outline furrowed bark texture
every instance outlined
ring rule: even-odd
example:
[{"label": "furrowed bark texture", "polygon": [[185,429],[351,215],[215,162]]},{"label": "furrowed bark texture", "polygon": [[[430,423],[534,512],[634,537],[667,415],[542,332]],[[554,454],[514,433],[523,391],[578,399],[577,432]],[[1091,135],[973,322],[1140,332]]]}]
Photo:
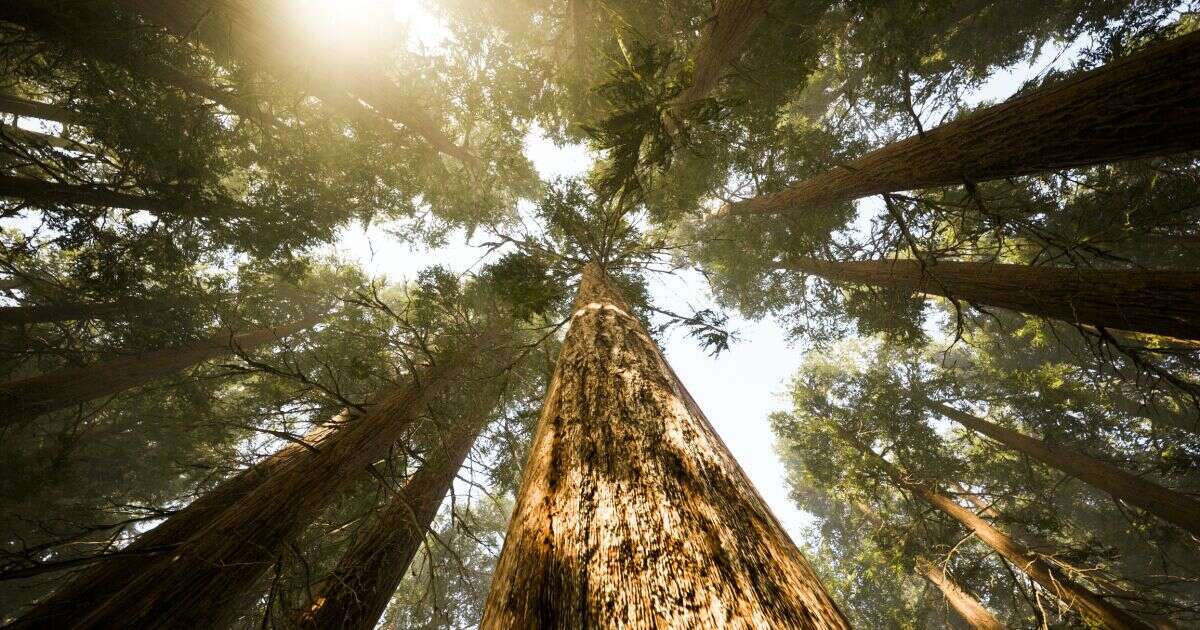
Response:
[{"label": "furrowed bark texture", "polygon": [[67,124],[73,124],[80,122],[80,117],[77,113],[65,108],[23,98],[9,94],[0,93],[0,111],[25,117],[30,117]]},{"label": "furrowed bark texture", "polygon": [[[240,0],[182,0],[166,3],[155,0],[121,0],[121,4],[140,14],[153,23],[179,36],[196,40],[225,59],[247,63],[298,86],[356,120],[380,118],[390,121],[386,126],[394,132],[391,122],[399,123],[423,138],[439,151],[467,163],[476,163],[477,159],[443,132],[439,124],[414,99],[388,80],[365,70],[354,71],[349,65],[326,65],[327,60],[296,53],[306,47],[280,21],[288,15],[285,11],[271,11],[274,4]],[[370,107],[364,107],[358,99],[366,102]]]},{"label": "furrowed bark texture", "polygon": [[792,185],[778,193],[752,198],[726,208],[728,214],[765,214],[802,211],[876,194],[990,180],[1200,149],[1200,32],[1194,32],[1080,75],[973,113],[919,135],[883,147],[845,165]]},{"label": "furrowed bark texture", "polygon": [[435,396],[451,385],[462,372],[472,353],[479,350],[478,338],[452,353],[444,354],[433,366],[408,376],[411,381],[388,392],[361,417],[345,424],[321,443],[319,451],[284,462],[276,471],[179,547],[175,552],[137,575],[128,576],[120,590],[69,627],[94,629],[118,627],[159,628],[222,628],[238,613],[238,607],[273,563],[286,542],[300,533],[340,491],[366,473],[367,466],[385,455],[389,447],[402,437]]},{"label": "furrowed bark texture", "polygon": [[5,630],[27,630],[50,627],[67,627],[109,598],[113,597],[130,578],[150,569],[166,554],[171,554],[184,542],[194,537],[225,511],[291,462],[313,456],[311,447],[321,449],[323,440],[333,433],[337,425],[348,420],[349,412],[343,412],[334,422],[314,429],[303,437],[304,444],[291,443],[264,460],[224,481],[154,528],[141,535],[124,550],[129,553],[103,559],[40,602]]},{"label": "furrowed bark texture", "polygon": [[1128,629],[1151,630],[1149,626],[1074,581],[1036,554],[945,494],[918,482],[911,480],[893,464],[879,456],[853,434],[839,428],[842,437],[874,462],[896,485],[917,495],[964,526],[982,542],[993,549],[1013,566],[1026,574],[1048,592],[1089,619],[1107,628],[1118,630]]},{"label": "furrowed bark texture", "polygon": [[0,307],[0,324],[16,325],[90,319],[117,319],[128,315],[170,308],[170,304],[163,302],[126,300],[112,303],[66,303],[42,305]]},{"label": "furrowed bark texture", "polygon": [[917,260],[860,261],[832,262],[800,258],[781,267],[812,274],[831,280],[890,288],[917,294],[934,295],[1080,324],[1188,339],[1200,339],[1200,273],[1191,271],[1106,270],[944,261],[923,265]]},{"label": "furrowed bark texture", "polygon": [[450,428],[456,433],[448,436],[442,448],[430,454],[424,463],[380,515],[376,523],[352,542],[333,572],[314,588],[314,599],[300,617],[297,626],[304,628],[339,628],[345,630],[369,630],[375,627],[421,546],[442,502],[469,453],[485,421],[471,419],[462,426]]},{"label": "furrowed bark texture", "polygon": [[925,401],[931,409],[973,431],[980,433],[1057,470],[1079,479],[1119,500],[1142,509],[1195,535],[1200,536],[1200,502],[1182,493],[1174,491],[1129,473],[1111,464],[1074,451],[1054,446],[995,424],[983,419],[936,401]]},{"label": "furrowed bark texture", "polygon": [[314,325],[321,318],[313,317],[276,328],[267,328],[237,335],[223,334],[191,346],[167,349],[77,368],[68,368],[0,385],[0,427],[19,424],[45,414],[148,383],[210,359],[230,354],[239,349],[248,349],[284,338]]},{"label": "furrowed bark texture", "polygon": [[[58,183],[35,178],[0,174],[0,196],[43,206],[63,204],[74,204],[134,210],[143,210],[167,216],[202,217],[225,217],[237,215],[235,202],[230,202],[225,207],[191,198],[183,193],[178,199],[138,195],[119,192],[100,186]],[[244,210],[243,216],[250,213]]]},{"label": "furrowed bark texture", "polygon": [[964,590],[940,567],[922,558],[917,558],[916,565],[918,572],[937,588],[943,595],[949,605],[962,620],[973,630],[1005,630],[1005,626],[975,598]]},{"label": "furrowed bark texture", "polygon": [[530,457],[525,467],[520,494],[494,577],[481,627],[487,629],[613,627],[700,628],[849,628],[798,549],[793,545],[639,323],[596,265],[586,266],[570,328],[547,393]]},{"label": "furrowed bark texture", "polygon": [[770,0],[716,0],[714,14],[707,23],[692,55],[694,66],[691,85],[676,97],[674,105],[683,106],[708,97],[719,81],[723,72],[739,57],[754,31],[766,16]]}]

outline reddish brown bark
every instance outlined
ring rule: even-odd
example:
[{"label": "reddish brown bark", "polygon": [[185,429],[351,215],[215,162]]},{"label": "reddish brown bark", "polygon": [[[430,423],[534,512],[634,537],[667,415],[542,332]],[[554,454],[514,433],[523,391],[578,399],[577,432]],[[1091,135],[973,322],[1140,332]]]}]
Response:
[{"label": "reddish brown bark", "polygon": [[1074,581],[1025,546],[994,527],[984,519],[937,490],[911,479],[893,464],[881,457],[851,433],[839,428],[842,437],[865,455],[899,487],[909,490],[961,524],[1013,566],[1026,574],[1048,592],[1087,618],[1106,627],[1121,630],[1127,629],[1150,630],[1149,626],[1100,597],[1082,585]]},{"label": "reddish brown bark", "polygon": [[964,590],[940,567],[922,558],[916,558],[916,570],[939,590],[955,613],[974,630],[1005,630],[1005,626],[975,598]]},{"label": "reddish brown bark", "polygon": [[572,321],[548,390],[516,506],[493,580],[481,627],[486,629],[612,627],[702,628],[717,627],[848,628],[846,622],[797,548],[793,545],[635,317],[597,266],[586,266]]},{"label": "reddish brown bark", "polygon": [[66,124],[79,123],[80,116],[75,112],[63,107],[31,100],[8,94],[0,93],[0,111],[25,117],[29,117]]},{"label": "reddish brown bark", "polygon": [[1079,479],[1119,500],[1142,509],[1195,535],[1200,536],[1200,502],[1184,494],[1161,486],[1131,474],[1109,463],[1023,435],[939,402],[927,400],[926,404],[933,410],[973,431],[980,433],[1057,470]]},{"label": "reddish brown bark", "polygon": [[144,210],[160,215],[194,217],[231,217],[237,215],[237,205],[233,201],[221,206],[196,199],[183,193],[177,198],[168,198],[122,193],[100,186],[58,183],[34,178],[0,174],[0,196],[20,200],[27,203],[45,206],[64,204],[76,204],[133,210]]},{"label": "reddish brown bark", "polygon": [[124,581],[119,591],[70,624],[70,628],[91,629],[118,627],[161,628],[223,628],[237,612],[237,607],[269,568],[286,542],[300,533],[336,495],[365,473],[367,466],[382,457],[424,411],[431,399],[453,384],[481,346],[479,337],[439,357],[433,365],[408,376],[406,383],[381,396],[361,417],[346,423],[321,443],[319,450],[283,462],[270,476],[175,549],[174,553]]},{"label": "reddish brown bark", "polygon": [[441,504],[486,420],[472,419],[451,429],[442,446],[434,451],[379,516],[377,522],[353,541],[334,570],[314,590],[315,596],[296,622],[300,628],[339,628],[345,630],[369,630],[375,627],[421,546]]},{"label": "reddish brown bark", "polygon": [[48,413],[148,383],[204,361],[279,340],[310,327],[321,318],[313,317],[275,328],[266,328],[236,335],[222,334],[200,343],[184,347],[167,349],[76,368],[68,368],[0,385],[0,426],[19,424]]},{"label": "reddish brown bark", "polygon": [[125,300],[111,303],[65,303],[42,305],[0,307],[0,324],[19,325],[76,320],[99,319],[114,319],[151,311],[168,309],[171,305],[163,301]]},{"label": "reddish brown bark", "polygon": [[708,21],[692,54],[693,68],[691,84],[675,99],[675,105],[684,106],[708,97],[719,81],[723,72],[739,57],[754,31],[766,16],[770,0],[715,0],[714,14]]},{"label": "reddish brown bark", "polygon": [[1094,70],[973,113],[919,135],[882,147],[844,166],[793,184],[779,193],[760,196],[728,206],[723,212],[731,214],[764,214],[807,211],[816,207],[881,193],[951,185],[1039,173],[1150,156],[1166,155],[1200,149],[1200,32],[1193,32]]},{"label": "reddish brown bark", "polygon": [[1107,270],[944,261],[923,265],[916,260],[860,261],[832,262],[809,259],[797,259],[780,267],[820,276],[830,280],[889,288],[916,294],[934,295],[1080,324],[1187,339],[1200,339],[1200,272],[1185,271]]}]

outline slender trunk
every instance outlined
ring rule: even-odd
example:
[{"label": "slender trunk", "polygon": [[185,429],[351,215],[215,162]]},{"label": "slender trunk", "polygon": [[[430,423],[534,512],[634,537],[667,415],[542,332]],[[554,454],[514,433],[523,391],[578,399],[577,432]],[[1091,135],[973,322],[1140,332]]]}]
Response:
[{"label": "slender trunk", "polygon": [[842,437],[869,458],[898,486],[914,493],[964,526],[982,542],[993,549],[1012,565],[1025,573],[1047,591],[1087,618],[1116,630],[1130,629],[1149,630],[1148,626],[1071,579],[1031,550],[994,527],[972,511],[965,508],[948,496],[932,488],[910,479],[893,464],[879,456],[853,434],[838,427]]},{"label": "slender trunk", "polygon": [[380,515],[371,529],[355,539],[336,567],[318,586],[307,608],[299,616],[297,626],[304,628],[339,628],[345,630],[368,630],[375,628],[424,540],[441,504],[487,418],[467,420],[462,426],[452,427],[442,447],[435,450]]},{"label": "slender trunk", "polygon": [[796,183],[778,193],[756,197],[727,207],[723,212],[734,214],[765,214],[802,211],[876,194],[997,179],[1144,157],[1175,154],[1200,148],[1200,32],[1193,32],[1070,79],[1062,81],[965,116],[917,136],[885,146],[843,166]]},{"label": "slender trunk", "polygon": [[1121,501],[1140,508],[1195,535],[1200,536],[1200,502],[1188,496],[1133,475],[1111,464],[1068,449],[1057,447],[1000,426],[983,419],[936,401],[925,400],[929,408],[957,422],[967,428],[989,437],[1013,449],[1064,473],[1077,478]]},{"label": "slender trunk", "polygon": [[140,14],[153,23],[181,37],[195,39],[222,57],[248,63],[300,87],[356,121],[379,116],[389,121],[387,127],[395,132],[391,122],[403,125],[426,140],[437,150],[470,165],[479,160],[444,133],[437,122],[410,96],[393,83],[367,70],[356,70],[343,65],[334,66],[295,52],[305,49],[304,42],[296,42],[296,35],[278,24],[282,17],[252,3],[235,0],[184,0],[168,3],[151,0],[121,0],[121,4]]},{"label": "slender trunk", "polygon": [[1005,626],[975,598],[964,590],[940,567],[919,556],[916,560],[917,571],[931,583],[937,587],[956,614],[974,630],[1005,630]]},{"label": "slender trunk", "polygon": [[0,307],[0,325],[22,325],[38,323],[96,319],[117,319],[134,314],[169,309],[172,305],[163,301],[133,300],[124,300],[110,303],[65,303],[41,305]]},{"label": "slender trunk", "polygon": [[692,83],[674,99],[677,106],[685,106],[708,97],[717,84],[723,72],[739,57],[754,31],[766,16],[770,0],[716,0],[713,14],[707,23],[692,55],[693,64]]},{"label": "slender trunk", "polygon": [[895,290],[937,296],[1080,324],[1194,340],[1200,339],[1200,272],[1184,271],[1107,270],[947,261],[926,264],[913,260],[827,262],[813,259],[799,259],[782,264],[781,268],[817,275],[831,280],[890,288]]},{"label": "slender trunk", "polygon": [[274,125],[282,124],[263,111],[259,104],[226,91],[170,65],[149,58],[128,44],[132,33],[117,30],[101,13],[91,11],[80,3],[74,3],[69,13],[54,10],[53,4],[37,0],[5,0],[0,6],[0,19],[17,24],[83,55],[127,70],[135,74],[204,98],[223,107],[241,118]]},{"label": "slender trunk", "polygon": [[586,265],[575,311],[548,390],[517,503],[494,576],[481,627],[486,629],[612,627],[726,627],[849,628],[803,556],[784,532],[645,331],[596,264]]},{"label": "slender trunk", "polygon": [[324,440],[351,417],[349,412],[343,412],[332,423],[315,428],[305,435],[301,443],[291,443],[265,459],[221,483],[154,528],[142,534],[119,554],[98,560],[92,567],[55,591],[5,630],[32,630],[36,628],[65,627],[116,594],[129,579],[152,568],[164,554],[170,554],[184,542],[193,538],[225,511],[291,462],[311,456],[314,448],[319,450]]},{"label": "slender trunk", "polygon": [[230,354],[239,349],[247,349],[282,339],[312,326],[320,319],[313,317],[276,328],[265,328],[237,335],[223,334],[190,346],[166,349],[77,368],[68,368],[0,385],[0,427],[20,424],[42,415],[145,384],[207,360]]},{"label": "slender trunk", "polygon": [[0,93],[0,111],[24,117],[30,117],[62,124],[75,124],[80,122],[81,116],[75,112],[63,107],[31,100],[10,94]]},{"label": "slender trunk", "polygon": [[147,196],[118,192],[102,186],[58,183],[34,178],[0,174],[0,196],[40,205],[75,204],[146,211],[165,216],[206,217],[230,217],[249,213],[232,211],[237,204],[231,201],[224,206],[195,199],[183,194],[176,198]]},{"label": "slender trunk", "polygon": [[437,360],[434,365],[409,376],[409,381],[386,394],[361,417],[345,424],[322,442],[318,451],[286,461],[265,480],[178,547],[170,557],[123,581],[120,590],[68,626],[79,630],[118,627],[159,628],[223,628],[238,611],[237,606],[274,562],[286,542],[299,534],[337,494],[356,481],[371,463],[382,457],[425,410],[431,399],[453,384],[480,347],[479,337]]},{"label": "slender trunk", "polygon": [[[1115,391],[1110,399],[1115,408],[1129,415],[1146,419],[1152,425],[1160,428],[1169,427],[1195,434],[1200,434],[1200,413],[1193,408],[1189,411],[1180,411],[1167,408],[1165,404],[1156,402],[1146,403],[1134,400],[1125,395]],[[1185,402],[1184,409],[1188,409]]]}]

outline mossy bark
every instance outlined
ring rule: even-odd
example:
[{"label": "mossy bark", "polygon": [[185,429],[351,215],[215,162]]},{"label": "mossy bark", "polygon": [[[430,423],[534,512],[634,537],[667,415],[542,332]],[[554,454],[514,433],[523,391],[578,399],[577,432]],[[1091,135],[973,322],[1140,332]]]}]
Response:
[{"label": "mossy bark", "polygon": [[481,627],[487,629],[613,627],[704,628],[849,628],[802,555],[784,532],[638,321],[596,265],[586,266],[570,327],[548,390],[514,514],[492,583]]}]

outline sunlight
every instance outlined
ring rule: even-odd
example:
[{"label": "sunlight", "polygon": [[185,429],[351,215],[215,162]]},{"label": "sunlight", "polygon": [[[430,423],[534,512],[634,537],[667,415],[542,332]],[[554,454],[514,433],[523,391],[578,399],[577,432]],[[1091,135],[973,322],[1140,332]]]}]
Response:
[{"label": "sunlight", "polygon": [[292,15],[297,28],[314,47],[326,53],[349,57],[369,57],[389,48],[399,39],[404,42],[404,47],[410,49],[436,49],[450,36],[441,19],[430,11],[423,0],[295,0],[301,9]]}]

